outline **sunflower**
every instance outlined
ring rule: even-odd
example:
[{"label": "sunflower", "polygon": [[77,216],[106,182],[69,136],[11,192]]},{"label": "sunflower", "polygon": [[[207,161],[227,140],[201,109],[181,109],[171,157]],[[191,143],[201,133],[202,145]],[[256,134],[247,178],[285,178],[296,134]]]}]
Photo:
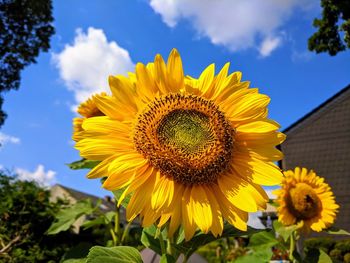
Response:
[{"label": "sunflower", "polygon": [[296,167],[294,171],[290,170],[284,172],[285,176],[282,183],[282,188],[274,191],[277,196],[277,202],[279,206],[277,209],[279,217],[279,221],[286,225],[290,225],[302,222],[302,231],[306,232],[310,232],[310,229],[314,231],[319,232],[332,225],[336,217],[337,211],[339,207],[336,203],[334,196],[329,185],[324,182],[324,178],[317,176],[315,172],[311,170],[309,171],[305,168]]},{"label": "sunflower", "polygon": [[96,97],[107,96],[106,92],[102,92],[102,93],[94,95],[89,98],[84,102],[80,104],[77,110],[77,112],[83,117],[77,117],[73,119],[73,134],[72,138],[75,142],[81,139],[80,132],[83,131],[82,124],[83,120],[87,118],[98,116],[103,116],[104,114],[100,111],[96,105],[95,100]]},{"label": "sunflower", "polygon": [[259,94],[257,88],[249,88],[249,82],[241,81],[241,72],[235,72],[228,75],[229,62],[215,75],[214,63],[207,67],[198,79],[184,76],[181,57],[175,48],[170,54],[166,64],[160,55],[156,56],[154,62],[146,65],[138,63],[135,72],[126,77],[122,76],[110,76],[109,81],[112,97],[95,97],[96,106],[106,115],[84,119],[81,135],[83,138],[76,143],[76,147],[85,159],[102,161],[88,173],[87,178],[107,177],[102,186],[108,190],[125,189],[120,199],[119,204],[128,194],[132,195],[126,209],[127,220],[132,220],[140,214],[144,227],[156,223],[160,226],[167,225],[170,237],[182,223],[185,233],[185,237],[188,241],[198,228],[205,233],[210,231],[216,236],[222,234],[224,219],[240,230],[246,230],[248,214],[265,208],[268,197],[260,185],[275,185],[281,183],[282,173],[273,162],[282,158],[282,153],[275,148],[286,137],[278,131],[280,125],[267,118],[267,106],[270,100],[268,96]]}]

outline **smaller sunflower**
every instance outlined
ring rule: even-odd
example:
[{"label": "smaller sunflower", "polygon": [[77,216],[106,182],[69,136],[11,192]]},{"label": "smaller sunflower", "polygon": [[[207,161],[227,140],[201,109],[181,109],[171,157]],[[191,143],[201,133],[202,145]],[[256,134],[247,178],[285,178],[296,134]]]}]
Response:
[{"label": "smaller sunflower", "polygon": [[84,102],[80,104],[77,110],[78,112],[82,117],[77,117],[73,119],[73,134],[72,139],[77,142],[81,139],[81,133],[84,129],[82,127],[83,120],[88,118],[100,116],[104,116],[104,115],[98,108],[95,101],[97,97],[105,97],[108,95],[104,92],[102,92],[102,93],[94,95],[89,98]]},{"label": "smaller sunflower", "polygon": [[327,228],[333,224],[337,214],[339,206],[336,204],[334,195],[329,185],[324,182],[324,178],[318,177],[313,170],[308,171],[306,168],[302,168],[296,167],[294,171],[290,170],[284,172],[285,177],[282,183],[282,188],[274,191],[277,196],[277,202],[280,206],[277,208],[278,214],[278,220],[285,225],[291,225],[299,223],[302,221],[302,232],[308,232],[311,230],[319,232]]}]

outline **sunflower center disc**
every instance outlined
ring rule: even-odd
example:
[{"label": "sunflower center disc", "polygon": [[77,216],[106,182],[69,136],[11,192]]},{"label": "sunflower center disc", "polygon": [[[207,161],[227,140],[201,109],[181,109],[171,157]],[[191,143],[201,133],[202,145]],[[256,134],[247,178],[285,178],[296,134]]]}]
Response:
[{"label": "sunflower center disc", "polygon": [[303,183],[298,183],[295,187],[291,189],[288,197],[287,198],[287,205],[290,211],[300,220],[313,218],[318,214],[321,208],[321,203],[317,195],[314,190],[310,185]]},{"label": "sunflower center disc", "polygon": [[186,152],[188,154],[195,154],[199,151],[203,150],[207,146],[214,143],[214,140],[212,132],[208,126],[209,120],[208,116],[198,111],[194,110],[174,110],[164,117],[158,127],[157,132],[159,141],[164,145],[168,145],[178,149],[180,151]]},{"label": "sunflower center disc", "polygon": [[148,159],[153,166],[160,170],[163,174],[173,178],[176,181],[188,185],[209,183],[215,181],[218,175],[226,170],[232,157],[234,136],[234,131],[222,113],[212,101],[206,100],[200,97],[191,95],[187,96],[178,94],[172,94],[158,98],[153,102],[149,104],[145,111],[139,115],[135,130],[134,140],[136,149]]}]

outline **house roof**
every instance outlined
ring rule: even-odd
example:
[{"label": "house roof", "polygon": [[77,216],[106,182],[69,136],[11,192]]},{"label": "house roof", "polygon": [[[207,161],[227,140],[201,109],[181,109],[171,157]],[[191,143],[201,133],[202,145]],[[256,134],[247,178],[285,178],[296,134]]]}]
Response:
[{"label": "house roof", "polygon": [[[71,197],[78,201],[86,199],[90,199],[93,204],[96,205],[98,201],[98,200],[102,200],[102,204],[105,209],[104,210],[114,211],[115,209],[115,205],[113,201],[107,201],[106,199],[102,198],[83,192],[58,184],[55,184],[54,187],[59,187],[63,189],[67,192],[68,192]],[[110,200],[114,200],[113,198]]]},{"label": "house roof", "polygon": [[350,91],[350,84],[344,88],[337,93],[333,96],[308,113],[298,120],[288,127],[281,132],[286,133],[290,133],[298,126],[299,126],[305,122],[310,116],[319,114],[328,106],[337,100],[341,97],[346,93]]}]

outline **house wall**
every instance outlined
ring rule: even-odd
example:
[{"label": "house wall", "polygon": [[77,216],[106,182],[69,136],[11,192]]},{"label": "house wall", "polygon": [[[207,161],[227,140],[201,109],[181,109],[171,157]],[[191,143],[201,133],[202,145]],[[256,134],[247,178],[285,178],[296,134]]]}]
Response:
[{"label": "house wall", "polygon": [[283,170],[292,169],[296,166],[306,167],[315,171],[318,175],[326,178],[326,182],[330,185],[336,197],[336,201],[340,206],[340,212],[337,218],[336,226],[350,231],[350,89],[346,89],[345,92],[328,103],[297,125],[286,132],[287,138],[281,148],[285,155],[282,165]]},{"label": "house wall", "polygon": [[[59,199],[64,199],[68,200],[70,204],[74,204],[78,201],[70,195],[65,189],[58,185],[54,185],[50,190],[50,200],[51,202],[55,202]],[[80,226],[82,225],[85,220],[85,216],[81,216],[73,225],[72,229],[74,233],[79,233]]]}]

